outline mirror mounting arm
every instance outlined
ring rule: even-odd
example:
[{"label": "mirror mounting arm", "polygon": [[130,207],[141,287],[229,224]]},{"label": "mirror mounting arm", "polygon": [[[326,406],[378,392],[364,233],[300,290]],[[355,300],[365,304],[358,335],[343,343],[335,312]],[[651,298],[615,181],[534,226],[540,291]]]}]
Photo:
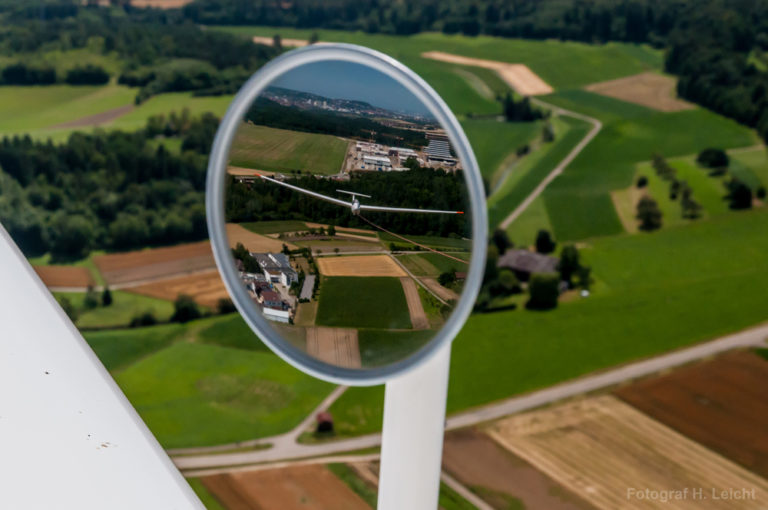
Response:
[{"label": "mirror mounting arm", "polygon": [[451,346],[449,341],[433,357],[424,364],[401,376],[386,383],[378,499],[377,510],[434,509],[438,507],[443,439]]}]

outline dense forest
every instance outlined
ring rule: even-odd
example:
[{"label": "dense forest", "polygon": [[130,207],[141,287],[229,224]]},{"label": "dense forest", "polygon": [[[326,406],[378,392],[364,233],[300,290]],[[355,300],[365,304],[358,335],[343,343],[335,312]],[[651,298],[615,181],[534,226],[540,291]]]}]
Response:
[{"label": "dense forest", "polygon": [[[352,227],[371,228],[368,224],[351,214],[350,210],[327,202],[310,198],[278,185],[261,180],[250,183],[240,183],[231,177],[226,190],[227,199],[226,212],[227,221],[239,222],[296,219]],[[447,210],[466,209],[468,202],[462,171],[454,173],[417,167],[407,172],[377,172],[356,174],[343,187],[374,197],[366,200],[369,204],[397,207],[417,207]],[[365,216],[383,227],[402,234],[471,237],[471,224],[466,215],[378,213],[366,212]],[[339,182],[309,176],[298,177],[285,181],[330,196],[338,196]]]},{"label": "dense forest", "polygon": [[[183,114],[151,118],[146,129],[132,133],[116,131],[72,134],[66,143],[60,145],[35,141],[26,136],[1,139],[0,151],[0,221],[27,256],[34,256],[50,252],[56,261],[85,256],[92,249],[132,249],[206,238],[204,191],[207,156],[219,120],[210,114],[194,120]],[[153,140],[157,135],[179,136],[183,138],[182,155],[175,155]]]},{"label": "dense forest", "polygon": [[196,0],[183,9],[185,17],[200,23],[223,24],[246,24],[356,30],[404,35],[426,31],[539,39],[550,38],[597,43],[612,41],[643,43],[666,49],[665,70],[680,76],[678,95],[757,129],[763,138],[768,140],[768,56],[768,0],[447,0],[405,0],[397,3],[378,0],[298,0],[277,5],[271,0],[244,2],[236,0]]},{"label": "dense forest", "polygon": [[423,132],[386,126],[371,119],[316,110],[302,110],[297,108],[284,106],[261,96],[253,104],[245,116],[246,120],[256,124],[277,128],[299,131],[334,135],[372,141],[392,146],[404,146],[420,149],[428,143]]},{"label": "dense forest", "polygon": [[220,32],[205,30],[185,19],[179,11],[161,11],[137,9],[111,9],[82,7],[66,2],[54,2],[36,6],[0,3],[0,21],[4,25],[0,35],[0,54],[19,61],[7,65],[0,73],[0,83],[19,85],[47,85],[56,83],[83,84],[105,84],[111,77],[106,70],[97,66],[77,66],[58,74],[51,62],[35,63],[41,53],[99,46],[102,54],[119,59],[122,69],[117,80],[124,85],[140,87],[136,100],[137,104],[155,94],[174,91],[194,91],[199,95],[233,94],[255,70],[279,53],[278,49]]}]

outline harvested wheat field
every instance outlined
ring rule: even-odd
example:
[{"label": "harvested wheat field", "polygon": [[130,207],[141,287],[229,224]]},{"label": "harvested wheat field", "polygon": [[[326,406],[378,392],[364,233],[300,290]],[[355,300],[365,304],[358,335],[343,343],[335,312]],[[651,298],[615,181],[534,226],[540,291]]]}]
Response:
[{"label": "harvested wheat field", "polygon": [[104,278],[110,285],[140,282],[172,277],[216,268],[209,241],[202,242],[191,243],[168,247],[104,255],[94,257],[94,261]]},{"label": "harvested wheat field", "polygon": [[401,277],[400,281],[402,285],[406,299],[413,328],[417,330],[429,328],[429,323],[424,309],[414,280],[409,277]]},{"label": "harvested wheat field", "polygon": [[90,272],[87,268],[74,266],[60,266],[52,265],[50,266],[35,266],[34,269],[45,285],[50,288],[85,288],[90,285],[94,285],[94,281]]},{"label": "harvested wheat field", "polygon": [[291,249],[297,249],[295,245],[252,232],[238,224],[226,223],[226,231],[230,246],[234,248],[238,243],[242,243],[250,252],[281,252],[284,244]]},{"label": "harvested wheat field", "polygon": [[182,7],[192,2],[194,0],[131,0],[131,7],[138,7],[142,8],[147,7],[163,9],[173,9]]},{"label": "harvested wheat field", "polygon": [[594,508],[529,464],[500,446],[487,436],[475,430],[460,430],[446,433],[443,451],[443,468],[468,487],[474,488],[478,494],[494,508],[507,508],[506,503],[510,497],[520,501],[522,508],[533,510],[589,510]]},{"label": "harvested wheat field", "polygon": [[124,289],[128,292],[173,301],[181,294],[191,296],[198,304],[212,308],[216,307],[220,299],[230,297],[217,270],[204,273],[196,273],[191,275],[161,280],[138,286]]},{"label": "harvested wheat field", "polygon": [[339,366],[347,368],[361,368],[361,361],[357,330],[345,328],[313,327],[308,327],[306,331],[306,342],[308,354],[320,360],[335,366]]},{"label": "harvested wheat field", "polygon": [[[301,39],[287,38],[281,38],[281,46],[286,47],[301,47],[306,46],[309,44],[308,40]],[[273,37],[261,36],[253,36],[253,42],[258,44],[273,45],[274,39]]]},{"label": "harvested wheat field", "polygon": [[[544,472],[553,479],[596,507],[604,510],[627,509],[727,509],[756,510],[765,509],[768,501],[768,481],[750,472],[647,416],[612,396],[607,395],[572,402],[507,418],[490,427],[488,433],[500,444]],[[708,498],[705,505],[690,493],[687,498],[669,501],[659,497],[643,497],[646,491],[681,491],[701,488]],[[712,494],[736,489],[754,492],[754,498],[742,499],[735,506],[733,500],[712,498]]]},{"label": "harvested wheat field", "polygon": [[259,170],[234,166],[227,166],[227,173],[230,175],[244,177],[254,177],[262,175],[273,176],[274,172],[269,171]]},{"label": "harvested wheat field", "polygon": [[765,396],[768,385],[768,361],[749,351],[736,351],[724,355],[716,359],[684,367],[662,376],[645,379],[616,390],[617,396],[637,408],[676,430],[761,475],[768,478],[768,401]]},{"label": "harvested wheat field", "polygon": [[403,277],[407,276],[404,270],[388,255],[364,255],[360,256],[322,257],[317,259],[318,268],[321,274],[327,276],[356,276],[360,277],[373,276],[382,276]]},{"label": "harvested wheat field", "polygon": [[420,281],[433,293],[445,301],[454,300],[458,300],[460,296],[452,290],[442,286],[435,278],[421,278]]},{"label": "harvested wheat field", "polygon": [[325,467],[318,464],[220,474],[201,478],[203,485],[229,510],[329,510],[371,510],[365,501]]},{"label": "harvested wheat field", "polygon": [[502,79],[518,93],[525,96],[550,94],[555,90],[527,66],[523,64],[516,64],[461,56],[437,51],[430,51],[421,53],[421,57],[459,65],[480,67],[496,71]]},{"label": "harvested wheat field", "polygon": [[646,72],[640,74],[603,82],[596,83],[586,86],[586,90],[617,99],[637,104],[665,112],[671,112],[692,109],[694,105],[678,98],[676,91],[677,80],[673,77],[663,75],[653,72]]}]

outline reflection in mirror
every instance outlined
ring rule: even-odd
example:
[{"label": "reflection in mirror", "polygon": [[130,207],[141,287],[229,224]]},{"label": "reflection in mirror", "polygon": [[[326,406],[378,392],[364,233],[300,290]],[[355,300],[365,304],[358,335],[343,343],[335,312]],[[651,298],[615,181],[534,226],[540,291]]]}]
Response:
[{"label": "reflection in mirror", "polygon": [[299,66],[267,85],[241,121],[229,153],[225,208],[228,239],[241,281],[255,306],[283,339],[313,357],[334,366],[352,368],[378,367],[404,360],[433,339],[450,314],[461,293],[471,251],[471,221],[462,166],[443,128],[415,96],[393,79],[361,64],[328,61]]}]

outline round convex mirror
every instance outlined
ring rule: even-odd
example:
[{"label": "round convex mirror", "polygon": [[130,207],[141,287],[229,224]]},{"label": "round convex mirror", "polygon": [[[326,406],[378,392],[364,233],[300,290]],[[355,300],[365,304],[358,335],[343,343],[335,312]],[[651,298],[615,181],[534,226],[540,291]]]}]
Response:
[{"label": "round convex mirror", "polygon": [[486,219],[482,183],[472,151],[456,119],[436,93],[412,71],[379,52],[351,45],[320,45],[289,52],[265,66],[241,89],[219,127],[209,165],[207,206],[209,230],[217,263],[235,304],[253,330],[275,352],[304,371],[329,381],[360,385],[380,383],[419,364],[456,335],[471,310],[482,279],[486,240]]}]

